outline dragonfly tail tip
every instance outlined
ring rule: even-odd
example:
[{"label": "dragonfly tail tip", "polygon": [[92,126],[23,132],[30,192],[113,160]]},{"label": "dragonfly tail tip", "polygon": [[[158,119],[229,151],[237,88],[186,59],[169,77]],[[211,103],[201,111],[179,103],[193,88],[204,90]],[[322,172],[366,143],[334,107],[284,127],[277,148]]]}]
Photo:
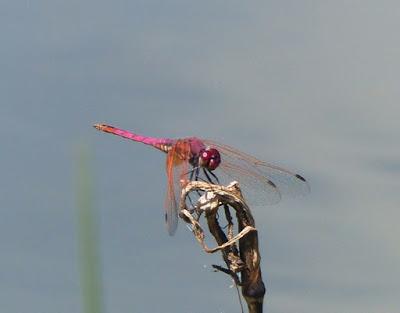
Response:
[{"label": "dragonfly tail tip", "polygon": [[93,127],[97,129],[98,130],[103,130],[105,125],[104,124],[96,123],[92,125],[94,126]]}]

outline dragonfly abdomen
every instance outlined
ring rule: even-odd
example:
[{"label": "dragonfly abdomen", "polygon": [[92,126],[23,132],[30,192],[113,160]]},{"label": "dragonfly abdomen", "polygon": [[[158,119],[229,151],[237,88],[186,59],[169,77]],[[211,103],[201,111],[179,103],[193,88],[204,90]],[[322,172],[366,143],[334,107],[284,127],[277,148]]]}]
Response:
[{"label": "dragonfly abdomen", "polygon": [[149,144],[156,148],[166,153],[168,153],[172,148],[172,144],[162,143],[156,143],[152,144]]},{"label": "dragonfly abdomen", "polygon": [[174,140],[166,138],[157,138],[144,136],[140,135],[121,129],[109,125],[103,124],[95,124],[94,127],[99,130],[119,136],[128,139],[146,144],[154,147],[166,153],[172,149],[172,145],[174,144]]}]

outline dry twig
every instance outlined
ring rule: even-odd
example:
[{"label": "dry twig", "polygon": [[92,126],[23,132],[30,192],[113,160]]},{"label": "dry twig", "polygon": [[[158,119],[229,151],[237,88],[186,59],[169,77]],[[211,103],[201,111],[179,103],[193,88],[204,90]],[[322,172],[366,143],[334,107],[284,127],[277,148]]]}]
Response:
[{"label": "dry twig", "polygon": [[[243,198],[237,182],[233,182],[227,186],[213,185],[205,182],[195,181],[191,181],[183,188],[180,201],[180,216],[184,221],[192,226],[193,233],[196,239],[207,253],[222,252],[222,256],[228,268],[215,265],[212,266],[217,270],[230,275],[237,285],[241,287],[242,293],[248,305],[249,313],[262,313],[263,298],[265,293],[265,289],[261,274],[260,265],[260,256],[258,248],[258,238],[254,220],[249,208]],[[204,241],[205,235],[202,227],[199,222],[200,216],[204,213],[207,222],[209,230],[215,239],[218,246],[212,248],[208,248]],[[186,204],[186,199],[191,192],[201,193],[202,195],[194,206],[194,208],[188,208]],[[226,233],[222,229],[218,222],[218,210],[223,207],[226,219],[228,223]],[[238,233],[234,236],[233,225],[233,220],[229,208],[231,208],[236,212],[236,216],[238,228]]]}]

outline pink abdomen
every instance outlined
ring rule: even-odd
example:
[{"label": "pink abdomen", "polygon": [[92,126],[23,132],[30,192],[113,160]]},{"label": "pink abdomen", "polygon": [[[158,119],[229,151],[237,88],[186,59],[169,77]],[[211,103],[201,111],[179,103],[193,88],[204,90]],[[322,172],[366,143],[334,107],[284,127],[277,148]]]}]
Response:
[{"label": "pink abdomen", "polygon": [[168,152],[171,148],[175,141],[176,140],[165,138],[160,138],[148,137],[140,135],[124,130],[109,125],[103,124],[95,124],[94,127],[99,130],[106,132],[128,139],[150,145],[164,152]]}]

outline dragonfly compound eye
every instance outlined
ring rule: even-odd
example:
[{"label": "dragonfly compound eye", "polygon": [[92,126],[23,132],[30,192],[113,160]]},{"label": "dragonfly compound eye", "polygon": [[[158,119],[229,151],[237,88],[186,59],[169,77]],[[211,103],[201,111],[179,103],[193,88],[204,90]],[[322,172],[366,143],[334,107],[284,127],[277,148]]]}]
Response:
[{"label": "dragonfly compound eye", "polygon": [[221,158],[220,154],[217,149],[212,148],[208,148],[201,151],[200,156],[200,160],[199,164],[204,167],[210,170],[215,170],[219,165],[221,161]]}]

